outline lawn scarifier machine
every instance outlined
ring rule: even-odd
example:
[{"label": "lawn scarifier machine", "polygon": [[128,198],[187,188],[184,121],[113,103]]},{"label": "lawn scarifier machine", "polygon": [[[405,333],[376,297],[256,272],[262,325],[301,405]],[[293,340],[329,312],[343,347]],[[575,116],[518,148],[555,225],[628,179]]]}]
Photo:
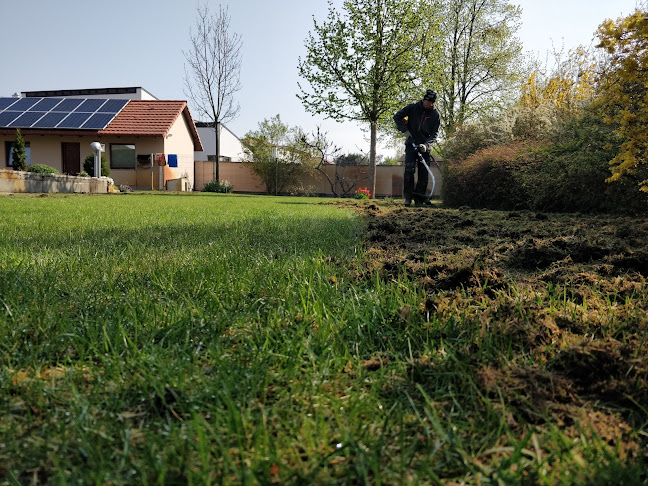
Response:
[{"label": "lawn scarifier machine", "polygon": [[[425,199],[421,202],[424,203],[429,202],[434,192],[436,183],[434,175],[425,160],[416,143],[411,142],[411,144],[418,156],[419,161],[424,165],[430,177],[432,182],[432,186],[429,195],[414,193],[415,196],[424,197]],[[434,159],[431,154],[431,159],[434,160]]]}]

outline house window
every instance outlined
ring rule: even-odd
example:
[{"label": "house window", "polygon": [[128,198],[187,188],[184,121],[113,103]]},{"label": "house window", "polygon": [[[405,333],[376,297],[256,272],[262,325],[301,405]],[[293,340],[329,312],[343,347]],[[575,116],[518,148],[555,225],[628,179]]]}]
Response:
[{"label": "house window", "polygon": [[[15,142],[10,141],[5,143],[5,150],[7,165],[7,167],[13,167],[13,153]],[[30,165],[30,142],[25,141],[25,148],[27,163],[27,165]]]},{"label": "house window", "polygon": [[136,161],[137,159],[134,144],[111,144],[110,149],[110,159],[111,169],[134,169],[136,166]]}]

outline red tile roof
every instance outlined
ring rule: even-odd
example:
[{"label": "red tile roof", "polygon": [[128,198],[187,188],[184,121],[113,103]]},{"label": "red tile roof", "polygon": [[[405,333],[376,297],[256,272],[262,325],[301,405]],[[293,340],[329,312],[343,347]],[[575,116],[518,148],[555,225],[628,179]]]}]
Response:
[{"label": "red tile roof", "polygon": [[184,116],[192,136],[195,151],[202,151],[203,147],[194,122],[190,114],[186,101],[142,100],[130,100],[122,110],[108,125],[105,129],[98,131],[98,135],[125,135],[165,137],[179,116]]}]

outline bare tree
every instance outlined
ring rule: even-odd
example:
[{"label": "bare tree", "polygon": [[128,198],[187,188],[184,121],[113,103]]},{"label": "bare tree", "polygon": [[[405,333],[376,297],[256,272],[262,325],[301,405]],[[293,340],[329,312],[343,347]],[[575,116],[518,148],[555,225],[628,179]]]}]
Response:
[{"label": "bare tree", "polygon": [[[328,160],[337,158],[341,148],[334,145],[328,138],[328,134],[318,126],[310,138],[305,135],[302,136],[301,141],[318,160],[315,169],[325,177],[330,187],[332,194],[337,197],[341,196],[346,197],[351,195],[353,190],[363,181],[368,180],[368,177],[357,177],[357,172],[353,170],[351,178],[347,176],[344,171],[340,172],[338,169],[338,164],[335,164],[335,173],[332,179],[325,167],[329,164]],[[359,156],[368,160],[366,153]],[[337,187],[342,191],[337,193]]]},{"label": "bare tree", "polygon": [[242,40],[238,34],[230,33],[230,17],[227,8],[220,6],[217,14],[212,14],[207,4],[197,7],[195,31],[190,30],[191,49],[183,52],[187,63],[185,67],[185,95],[191,99],[200,117],[211,123],[214,130],[216,147],[213,174],[214,180],[219,181],[220,137],[220,124],[232,120],[237,116],[240,106],[234,100],[235,93],[241,89],[240,77]]}]

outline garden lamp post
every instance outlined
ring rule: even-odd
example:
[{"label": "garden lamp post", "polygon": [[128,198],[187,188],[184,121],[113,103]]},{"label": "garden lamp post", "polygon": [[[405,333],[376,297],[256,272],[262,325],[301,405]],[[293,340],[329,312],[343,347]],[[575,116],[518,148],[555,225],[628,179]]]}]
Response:
[{"label": "garden lamp post", "polygon": [[101,153],[105,150],[103,145],[98,142],[94,142],[90,144],[94,152],[94,177],[101,178]]}]

